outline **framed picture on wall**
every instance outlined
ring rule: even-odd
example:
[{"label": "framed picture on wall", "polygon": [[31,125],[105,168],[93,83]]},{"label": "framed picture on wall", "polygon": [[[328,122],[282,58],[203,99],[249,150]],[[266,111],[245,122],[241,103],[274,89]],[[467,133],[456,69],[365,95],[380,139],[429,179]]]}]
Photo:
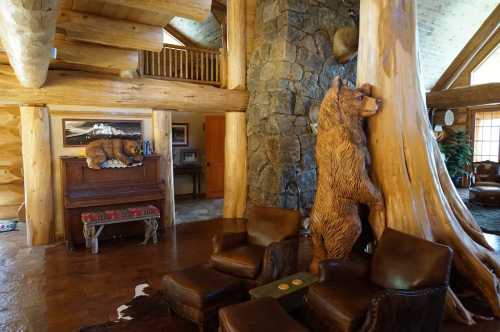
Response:
[{"label": "framed picture on wall", "polygon": [[189,146],[189,124],[187,123],[173,123],[172,126],[172,145],[175,146]]},{"label": "framed picture on wall", "polygon": [[65,147],[78,146],[84,146],[97,139],[104,138],[115,138],[132,139],[142,141],[143,137],[143,124],[141,120],[112,120],[90,119],[63,119],[63,141]]}]

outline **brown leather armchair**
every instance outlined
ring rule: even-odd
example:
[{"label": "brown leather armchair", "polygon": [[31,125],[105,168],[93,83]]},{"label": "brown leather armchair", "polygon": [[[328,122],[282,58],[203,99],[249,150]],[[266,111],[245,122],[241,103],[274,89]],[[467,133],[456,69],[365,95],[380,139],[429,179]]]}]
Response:
[{"label": "brown leather armchair", "polygon": [[476,162],[473,164],[474,170],[474,184],[479,186],[484,185],[489,183],[493,185],[500,185],[500,163],[491,161],[484,161],[480,162]]},{"label": "brown leather armchair", "polygon": [[365,256],[342,261],[336,260],[327,260],[320,263],[320,281],[310,287],[306,299],[309,311],[309,326],[316,331],[385,331],[426,332],[439,331],[443,315],[452,257],[452,252],[449,247],[424,240],[387,228],[382,236],[371,261]]},{"label": "brown leather armchair", "polygon": [[297,268],[298,244],[298,233],[301,217],[298,211],[289,209],[266,207],[255,207],[250,211],[245,232],[237,233],[227,233],[216,235],[213,239],[214,250],[210,260],[211,266],[219,271],[242,279],[247,282],[247,285],[252,286],[264,284],[296,272]]}]

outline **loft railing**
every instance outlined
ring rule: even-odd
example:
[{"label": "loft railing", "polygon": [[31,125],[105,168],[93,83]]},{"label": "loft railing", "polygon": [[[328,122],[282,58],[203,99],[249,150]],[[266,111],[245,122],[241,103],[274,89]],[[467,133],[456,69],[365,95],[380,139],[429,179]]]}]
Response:
[{"label": "loft railing", "polygon": [[165,44],[161,52],[142,51],[141,62],[141,74],[145,77],[160,79],[185,81],[221,86],[221,76],[222,56],[219,50],[195,48]]}]

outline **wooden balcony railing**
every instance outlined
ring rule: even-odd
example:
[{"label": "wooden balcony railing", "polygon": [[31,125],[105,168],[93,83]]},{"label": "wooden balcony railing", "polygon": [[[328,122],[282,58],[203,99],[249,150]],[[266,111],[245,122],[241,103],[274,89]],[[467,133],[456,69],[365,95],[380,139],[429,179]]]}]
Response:
[{"label": "wooden balcony railing", "polygon": [[204,49],[164,44],[163,50],[160,52],[142,51],[141,62],[140,67],[142,76],[158,79],[186,81],[219,86],[222,84],[221,70],[223,59],[220,50]]}]

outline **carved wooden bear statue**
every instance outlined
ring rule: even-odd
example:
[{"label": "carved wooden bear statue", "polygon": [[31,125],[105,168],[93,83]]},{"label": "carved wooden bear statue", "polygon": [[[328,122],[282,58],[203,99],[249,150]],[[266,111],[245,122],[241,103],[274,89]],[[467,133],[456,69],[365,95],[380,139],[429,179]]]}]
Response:
[{"label": "carved wooden bear statue", "polygon": [[96,169],[101,169],[100,165],[107,160],[114,159],[121,161],[124,165],[130,165],[131,161],[138,162],[142,161],[142,156],[140,153],[140,148],[137,141],[128,139],[98,139],[88,144],[86,148],[87,163],[89,168]]},{"label": "carved wooden bear statue", "polygon": [[370,209],[379,210],[383,207],[383,201],[381,193],[372,183],[367,172],[367,164],[369,164],[369,153],[366,146],[366,138],[362,125],[362,118],[374,115],[379,108],[380,100],[370,97],[371,88],[367,83],[357,90],[343,87],[342,80],[337,75],[322,102],[319,115],[316,149],[316,158],[318,170],[318,177],[317,190],[311,216],[311,228],[313,244],[313,260],[311,264],[311,271],[317,272],[319,262],[324,259],[333,258],[341,259],[348,256],[361,232],[361,223],[358,213],[358,203],[369,205]]}]

